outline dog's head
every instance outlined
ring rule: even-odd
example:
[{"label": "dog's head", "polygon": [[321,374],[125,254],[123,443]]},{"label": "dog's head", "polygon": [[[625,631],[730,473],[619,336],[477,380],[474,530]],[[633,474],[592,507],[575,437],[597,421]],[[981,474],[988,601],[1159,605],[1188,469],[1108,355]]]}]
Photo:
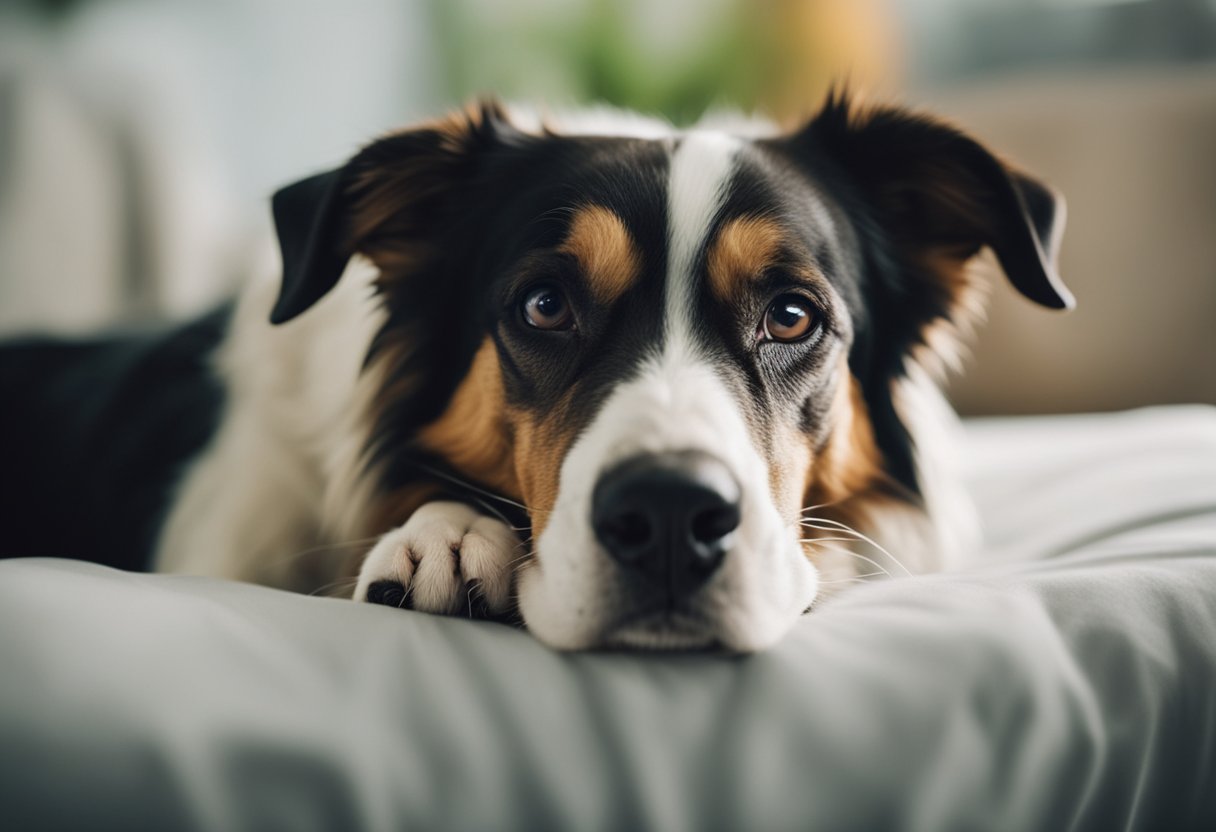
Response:
[{"label": "dog's head", "polygon": [[303,312],[336,284],[349,258],[358,253],[374,262],[387,322],[374,340],[366,372],[375,374],[377,390],[369,415],[369,462],[382,494],[381,526],[394,523],[448,480],[440,472],[525,505],[535,549],[518,574],[519,612],[542,641],[568,648],[610,644],[761,646],[774,642],[813,602],[818,572],[800,537],[803,507],[883,499],[917,506],[921,489],[912,442],[892,395],[911,358],[960,319],[968,287],[966,263],[989,246],[1014,286],[1033,301],[1058,309],[1072,303],[1053,266],[1062,218],[1061,203],[1047,188],[1003,165],[975,141],[934,121],[885,108],[858,115],[839,96],[793,135],[747,138],[709,131],[599,135],[523,130],[494,103],[374,142],[339,170],[295,184],[275,196],[275,212],[284,258],[284,283],[272,319],[278,324]]}]

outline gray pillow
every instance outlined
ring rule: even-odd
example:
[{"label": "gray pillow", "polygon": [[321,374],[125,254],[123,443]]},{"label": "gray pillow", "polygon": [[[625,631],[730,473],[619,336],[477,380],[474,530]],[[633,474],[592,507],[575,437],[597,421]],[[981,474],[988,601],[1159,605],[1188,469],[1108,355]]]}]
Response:
[{"label": "gray pillow", "polygon": [[902,829],[1216,829],[1216,411],[1196,406],[1113,415],[972,423],[968,431],[973,486],[988,527],[989,547],[961,572],[861,585],[809,614],[774,651],[746,657],[699,654],[556,654],[513,629],[190,577],[127,574],[72,561],[34,560],[0,562],[0,829]]}]

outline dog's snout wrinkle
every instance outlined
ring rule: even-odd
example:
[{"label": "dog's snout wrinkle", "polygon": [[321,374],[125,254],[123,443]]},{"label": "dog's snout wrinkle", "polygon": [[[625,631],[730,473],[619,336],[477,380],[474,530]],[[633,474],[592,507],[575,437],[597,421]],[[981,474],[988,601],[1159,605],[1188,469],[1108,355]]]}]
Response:
[{"label": "dog's snout wrinkle", "polygon": [[724,463],[707,453],[695,450],[638,455],[616,465],[601,477],[592,498],[592,523],[598,540],[617,563],[663,590],[671,604],[684,599],[701,586],[723,561],[741,519],[741,490],[737,480]]}]

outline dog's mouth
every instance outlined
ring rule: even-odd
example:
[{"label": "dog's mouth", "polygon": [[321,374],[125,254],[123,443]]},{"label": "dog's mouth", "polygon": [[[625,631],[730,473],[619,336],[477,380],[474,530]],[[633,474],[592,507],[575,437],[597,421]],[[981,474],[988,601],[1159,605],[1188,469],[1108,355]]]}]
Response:
[{"label": "dog's mouth", "polygon": [[[586,466],[599,471],[589,488],[567,487],[537,541],[534,558],[520,574],[517,589],[521,615],[530,631],[542,642],[559,649],[724,650],[733,652],[761,649],[775,642],[808,606],[816,588],[815,570],[800,548],[796,524],[784,523],[758,472],[730,464],[706,450],[650,450],[607,465]],[[579,464],[570,466],[576,473],[586,469]]]},{"label": "dog's mouth", "polygon": [[691,611],[664,609],[634,613],[626,616],[608,630],[603,642],[605,647],[654,650],[711,650],[720,646],[711,623],[702,616]]},{"label": "dog's mouth", "polygon": [[681,352],[655,358],[614,391],[562,458],[554,503],[536,540],[534,558],[517,579],[517,598],[527,627],[540,641],[559,649],[625,648],[758,650],[771,645],[792,626],[816,592],[816,570],[800,547],[798,526],[785,521],[773,483],[779,478],[758,450],[739,399],[709,363]]}]

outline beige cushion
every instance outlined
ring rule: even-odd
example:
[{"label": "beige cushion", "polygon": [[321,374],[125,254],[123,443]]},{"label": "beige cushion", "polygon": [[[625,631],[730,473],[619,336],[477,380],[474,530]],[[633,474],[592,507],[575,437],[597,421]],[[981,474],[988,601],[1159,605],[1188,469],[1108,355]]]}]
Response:
[{"label": "beige cushion", "polygon": [[1019,413],[1113,409],[1143,404],[1192,401],[1216,402],[1216,66],[1171,71],[1111,72],[1062,78],[1054,75],[993,82],[921,98],[926,106],[964,125],[1013,162],[1046,179],[1066,194],[1069,216],[1061,262],[1062,275],[1078,297],[1078,310],[1067,315],[1034,308],[1003,283],[992,291],[989,322],[980,335],[965,379],[953,386],[953,399],[968,413]]}]

